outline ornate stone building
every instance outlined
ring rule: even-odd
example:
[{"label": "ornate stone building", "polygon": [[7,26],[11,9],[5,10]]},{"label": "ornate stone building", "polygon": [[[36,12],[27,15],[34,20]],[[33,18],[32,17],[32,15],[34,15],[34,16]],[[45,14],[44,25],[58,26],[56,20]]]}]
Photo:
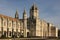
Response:
[{"label": "ornate stone building", "polygon": [[53,24],[49,23],[44,20],[41,20],[39,17],[39,9],[38,8],[34,3],[30,9],[30,15],[31,16],[27,17],[26,10],[24,8],[23,17],[22,19],[19,19],[19,16],[18,11],[16,11],[15,16],[15,18],[14,18],[0,14],[0,37],[58,37],[58,30]]}]

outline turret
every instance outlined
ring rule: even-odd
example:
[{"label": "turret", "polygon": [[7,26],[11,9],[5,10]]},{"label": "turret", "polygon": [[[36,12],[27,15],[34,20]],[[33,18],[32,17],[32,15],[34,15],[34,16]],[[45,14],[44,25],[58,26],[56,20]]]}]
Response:
[{"label": "turret", "polygon": [[27,19],[27,16],[25,8],[23,14],[23,19]]},{"label": "turret", "polygon": [[18,9],[17,11],[16,9],[15,18],[18,19],[19,19]]},{"label": "turret", "polygon": [[23,17],[23,23],[24,33],[24,37],[27,37],[27,17],[26,10],[24,8]]}]

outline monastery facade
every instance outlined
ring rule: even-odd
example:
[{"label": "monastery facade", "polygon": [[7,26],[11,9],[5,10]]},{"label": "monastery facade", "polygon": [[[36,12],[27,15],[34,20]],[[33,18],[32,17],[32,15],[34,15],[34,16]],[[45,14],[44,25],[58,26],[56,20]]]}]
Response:
[{"label": "monastery facade", "polygon": [[27,17],[26,10],[24,8],[23,17],[22,19],[19,19],[19,16],[18,11],[16,11],[15,16],[15,18],[14,18],[0,14],[0,37],[58,37],[58,28],[53,25],[54,24],[49,23],[44,20],[41,20],[39,17],[39,9],[38,8],[34,3],[30,9],[30,15],[31,16]]}]

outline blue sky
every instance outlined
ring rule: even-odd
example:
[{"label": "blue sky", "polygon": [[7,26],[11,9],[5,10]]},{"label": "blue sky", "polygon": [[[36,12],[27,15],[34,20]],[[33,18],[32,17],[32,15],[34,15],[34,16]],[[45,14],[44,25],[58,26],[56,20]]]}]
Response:
[{"label": "blue sky", "polygon": [[40,19],[41,19],[54,24],[56,27],[60,28],[60,0],[0,0],[0,14],[3,14],[9,16],[14,17],[16,10],[17,9],[18,9],[19,17],[20,18],[22,18],[24,7],[25,7],[28,15],[29,17],[29,13],[31,6],[34,4],[32,3],[36,3],[37,7],[38,5],[39,11],[39,15]]}]

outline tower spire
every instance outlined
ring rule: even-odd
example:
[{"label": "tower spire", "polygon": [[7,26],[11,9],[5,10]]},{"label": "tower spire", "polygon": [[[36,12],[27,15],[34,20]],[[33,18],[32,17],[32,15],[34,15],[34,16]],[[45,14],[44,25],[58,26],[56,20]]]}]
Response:
[{"label": "tower spire", "polygon": [[18,10],[16,8],[15,18],[18,19],[19,19],[19,17]]},{"label": "tower spire", "polygon": [[27,16],[25,6],[24,8],[23,14],[23,18],[24,20]]},{"label": "tower spire", "polygon": [[24,10],[23,15],[26,14],[26,10],[24,6]]}]

